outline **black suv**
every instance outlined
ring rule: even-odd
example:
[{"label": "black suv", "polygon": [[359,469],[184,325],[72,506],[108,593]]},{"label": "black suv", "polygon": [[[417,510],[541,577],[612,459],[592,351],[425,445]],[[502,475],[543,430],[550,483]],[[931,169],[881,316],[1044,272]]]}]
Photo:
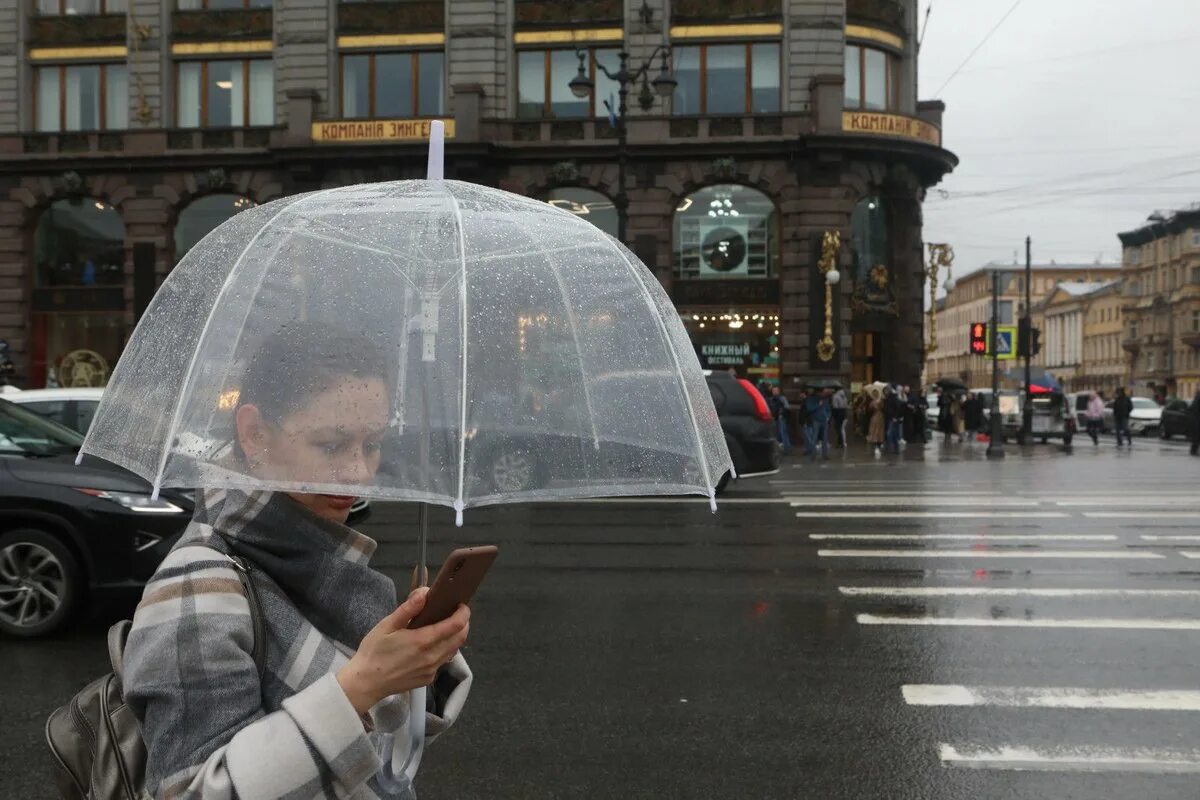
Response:
[{"label": "black suv", "polygon": [[0,633],[23,637],[42,636],[60,628],[91,596],[139,591],[190,521],[193,505],[190,492],[163,489],[158,500],[151,500],[151,486],[138,476],[97,458],[85,457],[78,467],[74,462],[83,437],[75,431],[0,399]]}]

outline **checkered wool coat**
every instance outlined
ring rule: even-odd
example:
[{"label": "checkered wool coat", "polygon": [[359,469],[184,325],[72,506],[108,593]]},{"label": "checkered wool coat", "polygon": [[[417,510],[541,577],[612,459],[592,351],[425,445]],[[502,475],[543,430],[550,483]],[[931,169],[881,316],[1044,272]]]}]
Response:
[{"label": "checkered wool coat", "polygon": [[[410,751],[408,694],[389,697],[370,710],[370,721],[358,716],[334,676],[350,659],[363,636],[398,605],[393,582],[367,565],[377,543],[346,527],[319,519],[283,493],[205,491],[189,527],[151,579],[136,612],[124,656],[124,695],[140,724],[148,752],[145,788],[156,797],[172,800],[273,800],[277,798],[415,798],[401,769]],[[426,723],[427,741],[446,729],[459,714],[473,678],[460,654],[445,670],[431,694]],[[266,672],[261,680],[252,656],[254,637],[248,602],[233,565],[223,553],[231,550],[247,560],[264,613]]]}]

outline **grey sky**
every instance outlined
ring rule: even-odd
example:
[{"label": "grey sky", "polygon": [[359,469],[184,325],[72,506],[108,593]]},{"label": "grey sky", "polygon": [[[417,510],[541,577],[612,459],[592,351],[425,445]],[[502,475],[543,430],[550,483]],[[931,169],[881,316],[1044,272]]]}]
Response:
[{"label": "grey sky", "polygon": [[1012,0],[935,0],[920,58],[920,98],[946,101],[943,144],[960,157],[960,167],[927,195],[924,240],[950,242],[956,251],[956,268],[967,272],[990,260],[1011,261],[1016,250],[1023,264],[1025,235],[1033,236],[1035,262],[1119,260],[1117,232],[1138,226],[1155,209],[1181,208],[1200,201],[1200,89],[1193,77],[1200,74],[1200,3],[1195,0],[1024,0],[940,95],[937,90],[1012,5]]}]

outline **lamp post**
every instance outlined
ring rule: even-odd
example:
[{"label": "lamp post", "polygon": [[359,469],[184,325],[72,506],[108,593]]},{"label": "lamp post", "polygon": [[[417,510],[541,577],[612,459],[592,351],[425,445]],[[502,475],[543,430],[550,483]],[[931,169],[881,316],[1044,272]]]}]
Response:
[{"label": "lamp post", "polygon": [[1031,293],[1032,274],[1031,257],[1031,237],[1026,236],[1026,255],[1025,274],[1024,323],[1023,330],[1027,340],[1023,343],[1024,355],[1024,396],[1022,412],[1022,440],[1026,443],[1030,442],[1032,434],[1033,407],[1031,389],[1032,324]]},{"label": "lamp post", "polygon": [[989,327],[989,342],[992,361],[992,386],[989,445],[986,452],[987,458],[1005,458],[1003,443],[1003,422],[1000,415],[998,358],[999,296],[1000,273],[997,271],[992,274],[992,306],[991,323]]},{"label": "lamp post", "polygon": [[[619,66],[615,73],[598,62],[594,66],[611,80],[617,83],[619,88],[619,99],[615,117],[618,152],[618,191],[613,199],[618,213],[618,239],[625,244],[626,236],[628,197],[626,192],[627,136],[626,116],[628,108],[627,101],[630,86],[640,80],[641,86],[637,98],[638,105],[644,111],[649,111],[654,104],[656,97],[665,98],[672,95],[678,83],[668,67],[670,49],[665,43],[658,46],[650,56],[634,70],[629,65],[630,54],[623,46],[618,54]],[[577,51],[579,66],[576,76],[568,83],[574,96],[581,99],[588,97],[594,91],[594,83],[588,74],[587,65],[588,51],[581,49]],[[656,58],[661,58],[659,73],[651,80],[648,75]]]}]

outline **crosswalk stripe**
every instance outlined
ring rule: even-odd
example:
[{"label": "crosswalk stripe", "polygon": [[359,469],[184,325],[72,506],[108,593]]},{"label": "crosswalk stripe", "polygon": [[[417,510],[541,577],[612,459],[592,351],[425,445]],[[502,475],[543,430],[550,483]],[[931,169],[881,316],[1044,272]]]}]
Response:
[{"label": "crosswalk stripe", "polygon": [[1180,554],[1189,559],[1200,559],[1200,551],[1186,551],[1180,550]]},{"label": "crosswalk stripe", "polygon": [[1106,588],[1008,588],[971,586],[911,587],[868,587],[844,586],[838,588],[841,594],[847,596],[899,598],[914,597],[1012,597],[1025,596],[1047,598],[1092,597],[1121,597],[1125,598],[1148,597],[1200,599],[1200,589],[1128,589]]},{"label": "crosswalk stripe", "polygon": [[1144,534],[1140,536],[1141,540],[1149,542],[1200,542],[1200,535],[1148,535]]},{"label": "crosswalk stripe", "polygon": [[1114,541],[1119,537],[1114,534],[992,534],[988,533],[972,534],[910,534],[902,533],[854,534],[824,534],[813,533],[808,536],[813,540],[882,541],[939,541],[943,540],[984,541]]},{"label": "crosswalk stripe", "polygon": [[839,496],[799,500],[794,496],[790,496],[791,504],[796,507],[827,507],[869,505],[880,507],[935,506],[1027,507],[1036,508],[1040,503],[1036,500],[1029,500],[1010,498],[943,497],[939,498],[913,497],[853,497]]},{"label": "crosswalk stripe", "polygon": [[1055,505],[1062,507],[1157,507],[1167,503],[1176,508],[1192,508],[1200,506],[1200,501],[1194,493],[1190,495],[1181,494],[1168,496],[1164,495],[1149,496],[1145,495],[1130,497],[1099,497],[1087,499],[1069,500],[1056,500]]},{"label": "crosswalk stripe", "polygon": [[1090,518],[1129,519],[1185,519],[1200,520],[1200,510],[1176,512],[1168,511],[1129,511],[1107,512],[1083,512],[1083,516]]},{"label": "crosswalk stripe", "polygon": [[1045,750],[1014,746],[1004,746],[992,749],[978,748],[961,750],[947,743],[940,743],[939,755],[942,762],[949,766],[994,769],[1054,771],[1119,771],[1187,773],[1200,772],[1200,751],[1185,751],[1146,749],[1123,750],[1099,748],[1081,748]]},{"label": "crosswalk stripe", "polygon": [[[925,511],[903,511],[904,518],[947,519],[1059,519],[1069,518],[1069,514],[1062,512],[1012,511],[987,511],[977,512],[955,511],[947,512]],[[795,517],[802,518],[878,518],[897,519],[898,510],[890,511],[828,511],[796,512]],[[793,506],[802,506],[802,503],[792,503]]]},{"label": "crosswalk stripe", "polygon": [[1126,619],[1080,618],[1073,619],[1055,618],[1030,619],[1019,618],[904,616],[864,614],[856,616],[858,624],[869,625],[930,626],[947,627],[993,627],[1075,629],[1173,630],[1200,630],[1200,619]]},{"label": "crosswalk stripe", "polygon": [[1200,691],[1184,690],[1154,690],[1047,687],[976,687],[960,685],[915,684],[902,686],[902,694],[907,704],[915,706],[977,706],[1121,710],[1200,711]]},{"label": "crosswalk stripe", "polygon": [[1132,560],[1165,558],[1162,554],[1141,550],[1032,550],[960,549],[929,549],[906,548],[898,549],[818,549],[818,557],[894,558],[1019,558],[1042,559],[1111,559]]}]

